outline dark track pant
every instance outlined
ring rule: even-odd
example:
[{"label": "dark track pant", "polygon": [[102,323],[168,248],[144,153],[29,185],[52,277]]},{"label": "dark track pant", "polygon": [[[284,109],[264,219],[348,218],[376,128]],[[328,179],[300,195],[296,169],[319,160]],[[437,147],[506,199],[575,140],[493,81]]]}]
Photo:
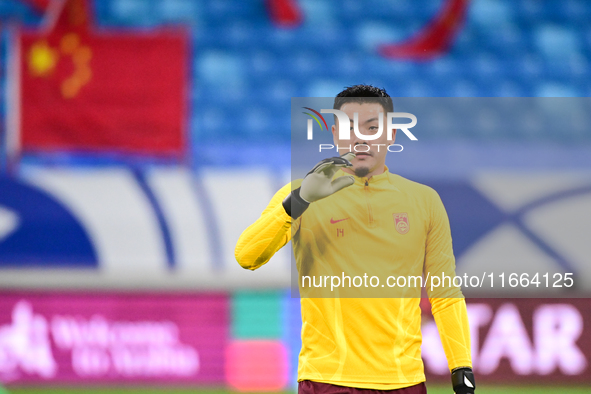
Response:
[{"label": "dark track pant", "polygon": [[298,394],[384,394],[388,393],[397,394],[426,394],[427,392],[426,387],[424,383],[400,389],[388,390],[364,389],[341,386],[304,380],[298,383]]}]

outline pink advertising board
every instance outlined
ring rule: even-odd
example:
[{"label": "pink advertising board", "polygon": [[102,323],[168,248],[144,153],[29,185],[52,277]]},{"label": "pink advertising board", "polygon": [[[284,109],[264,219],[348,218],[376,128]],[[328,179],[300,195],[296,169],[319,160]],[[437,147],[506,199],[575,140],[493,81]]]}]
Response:
[{"label": "pink advertising board", "polygon": [[225,384],[225,351],[229,336],[230,313],[228,296],[223,294],[171,294],[47,292],[0,292],[0,382],[13,384],[64,383],[79,384],[140,383],[145,382],[214,385]]},{"label": "pink advertising board", "polygon": [[[591,385],[591,300],[587,298],[575,298],[571,299],[559,298],[517,298],[511,299],[489,298],[468,298],[467,305],[471,333],[472,366],[478,382],[496,384],[500,382],[530,384],[554,384]],[[434,320],[427,310],[429,302],[424,302],[422,354],[428,381],[449,382],[449,369]]]}]

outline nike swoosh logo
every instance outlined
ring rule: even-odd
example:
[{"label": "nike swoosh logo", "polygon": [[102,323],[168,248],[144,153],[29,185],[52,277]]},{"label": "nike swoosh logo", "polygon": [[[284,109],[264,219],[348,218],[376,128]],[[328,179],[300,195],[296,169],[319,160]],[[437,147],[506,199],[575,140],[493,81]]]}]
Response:
[{"label": "nike swoosh logo", "polygon": [[350,219],[349,218],[348,216],[347,218],[338,220],[335,220],[331,218],[330,223],[333,224],[346,220]]}]

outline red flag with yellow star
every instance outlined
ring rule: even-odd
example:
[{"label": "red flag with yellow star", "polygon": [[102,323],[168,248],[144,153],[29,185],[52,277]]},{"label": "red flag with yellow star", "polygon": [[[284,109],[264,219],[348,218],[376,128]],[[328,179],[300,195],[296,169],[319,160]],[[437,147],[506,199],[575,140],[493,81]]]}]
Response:
[{"label": "red flag with yellow star", "polygon": [[184,154],[188,72],[187,68],[189,44],[186,32],[178,30],[138,33],[97,31],[90,26],[89,3],[85,0],[66,0],[62,9],[57,12],[54,25],[44,32],[21,32],[20,37],[20,100],[21,106],[20,125],[22,150],[26,152],[47,151],[113,152],[178,157]]}]

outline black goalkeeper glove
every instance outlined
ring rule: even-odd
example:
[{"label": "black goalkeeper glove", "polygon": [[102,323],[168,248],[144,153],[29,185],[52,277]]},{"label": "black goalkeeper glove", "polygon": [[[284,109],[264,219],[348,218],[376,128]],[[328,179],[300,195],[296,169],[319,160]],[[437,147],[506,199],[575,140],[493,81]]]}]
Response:
[{"label": "black goalkeeper glove", "polygon": [[300,187],[292,191],[283,202],[283,206],[288,215],[295,219],[302,215],[311,203],[327,197],[346,187],[351,186],[354,182],[354,177],[350,176],[343,176],[333,180],[335,173],[341,168],[353,166],[349,161],[355,157],[355,153],[349,152],[341,156],[325,159],[318,163],[304,178]]},{"label": "black goalkeeper glove", "polygon": [[462,367],[453,369],[451,376],[453,389],[456,394],[471,394],[475,393],[475,381],[473,373],[471,368],[465,367]]}]

